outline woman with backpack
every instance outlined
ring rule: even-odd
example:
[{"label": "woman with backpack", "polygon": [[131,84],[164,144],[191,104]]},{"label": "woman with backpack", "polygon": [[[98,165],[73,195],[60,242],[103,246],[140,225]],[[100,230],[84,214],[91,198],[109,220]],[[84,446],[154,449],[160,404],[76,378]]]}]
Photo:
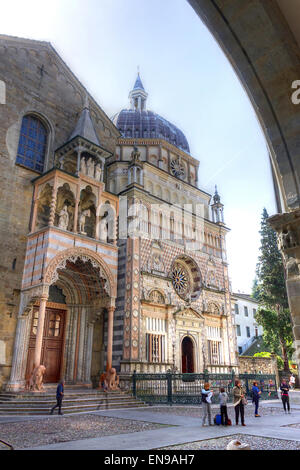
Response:
[{"label": "woman with backpack", "polygon": [[204,407],[204,413],[202,422],[202,426],[206,426],[205,425],[206,418],[208,418],[208,422],[210,426],[212,426],[211,413],[211,398],[213,394],[213,390],[210,390],[210,384],[205,382],[204,387],[202,390],[202,403]]}]

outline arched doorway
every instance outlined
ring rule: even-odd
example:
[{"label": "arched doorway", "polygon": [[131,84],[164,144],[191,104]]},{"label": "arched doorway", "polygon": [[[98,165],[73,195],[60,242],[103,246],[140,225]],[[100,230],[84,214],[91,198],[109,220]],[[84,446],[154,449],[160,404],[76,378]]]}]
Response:
[{"label": "arched doorway", "polygon": [[194,371],[194,348],[192,340],[187,336],[183,338],[181,350],[182,354],[182,373],[193,373]]},{"label": "arched doorway", "polygon": [[[45,313],[42,321],[43,327],[43,332],[40,342],[40,364],[45,365],[46,369],[43,383],[50,383],[57,382],[63,377],[67,383],[78,383],[90,385],[92,376],[98,378],[105,368],[105,354],[107,363],[111,364],[112,346],[112,330],[115,292],[111,274],[105,262],[97,254],[78,248],[74,250],[67,250],[56,257],[50,264],[45,277],[49,286],[49,291],[45,298]],[[30,378],[36,358],[36,348],[38,333],[39,318],[41,313],[41,299],[36,298],[30,321],[29,344],[26,362],[26,379]],[[107,334],[106,347],[104,352],[104,338]]]}]

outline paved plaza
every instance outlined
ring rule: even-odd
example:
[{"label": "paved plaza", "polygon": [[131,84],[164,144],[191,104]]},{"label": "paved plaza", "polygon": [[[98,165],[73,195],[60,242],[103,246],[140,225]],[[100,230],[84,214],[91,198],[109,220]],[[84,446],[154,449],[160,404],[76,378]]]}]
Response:
[{"label": "paved plaza", "polygon": [[[38,450],[132,450],[179,449],[185,450],[210,449],[218,449],[225,448],[227,442],[237,436],[250,444],[253,449],[292,450],[300,449],[300,392],[294,392],[292,399],[292,405],[291,414],[285,414],[282,408],[281,400],[261,402],[261,418],[255,418],[253,405],[249,404],[246,408],[246,427],[233,425],[229,427],[201,425],[202,407],[198,406],[148,407],[137,409],[109,410],[90,413],[79,413],[75,415],[36,417],[0,417],[0,439],[10,438],[15,449]],[[229,408],[229,415],[234,423],[234,411],[231,404]],[[213,416],[219,410],[216,404],[213,408]],[[44,440],[47,433],[49,440]]]}]

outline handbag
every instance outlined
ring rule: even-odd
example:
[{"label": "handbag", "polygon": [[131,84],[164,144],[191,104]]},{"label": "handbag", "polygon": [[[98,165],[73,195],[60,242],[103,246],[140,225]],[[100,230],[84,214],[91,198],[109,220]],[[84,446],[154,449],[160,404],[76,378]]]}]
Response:
[{"label": "handbag", "polygon": [[246,406],[248,403],[248,401],[246,397],[243,397],[242,400],[241,399],[243,405]]}]

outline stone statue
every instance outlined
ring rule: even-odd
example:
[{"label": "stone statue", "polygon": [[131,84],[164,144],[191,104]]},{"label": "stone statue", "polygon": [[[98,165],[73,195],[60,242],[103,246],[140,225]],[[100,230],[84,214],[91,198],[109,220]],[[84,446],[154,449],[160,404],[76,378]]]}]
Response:
[{"label": "stone statue", "polygon": [[296,232],[291,229],[289,225],[288,228],[288,243],[290,248],[296,247],[298,244],[298,242]]},{"label": "stone statue", "polygon": [[32,391],[42,391],[44,390],[43,383],[43,377],[47,368],[43,365],[38,365],[40,366],[35,367],[30,378],[29,385],[29,390]]},{"label": "stone statue", "polygon": [[99,164],[98,162],[95,166],[95,178],[97,181],[101,181],[102,170],[100,162]]},{"label": "stone statue", "polygon": [[67,230],[69,221],[69,216],[67,208],[67,205],[64,205],[63,209],[61,210],[59,214],[59,218],[58,227],[64,230]]},{"label": "stone statue", "polygon": [[136,145],[134,145],[134,149],[131,154],[131,158],[132,162],[140,162],[140,151],[139,153],[138,149]]},{"label": "stone statue", "polygon": [[86,162],[84,157],[82,157],[81,160],[81,164],[80,171],[84,174],[86,175],[87,173],[87,169]]},{"label": "stone statue", "polygon": [[101,219],[99,227],[99,236],[100,240],[106,243],[107,243],[108,233],[108,231],[107,216],[105,216]]},{"label": "stone statue", "polygon": [[87,167],[87,175],[90,177],[94,178],[94,162],[91,156],[87,161],[86,165]]},{"label": "stone statue", "polygon": [[86,234],[85,229],[85,220],[89,215],[89,210],[87,209],[83,211],[82,211],[79,217],[79,229],[80,233],[85,234]]},{"label": "stone statue", "polygon": [[105,381],[107,385],[108,390],[117,390],[119,387],[119,378],[116,372],[116,368],[112,368],[108,370],[105,375]]}]

